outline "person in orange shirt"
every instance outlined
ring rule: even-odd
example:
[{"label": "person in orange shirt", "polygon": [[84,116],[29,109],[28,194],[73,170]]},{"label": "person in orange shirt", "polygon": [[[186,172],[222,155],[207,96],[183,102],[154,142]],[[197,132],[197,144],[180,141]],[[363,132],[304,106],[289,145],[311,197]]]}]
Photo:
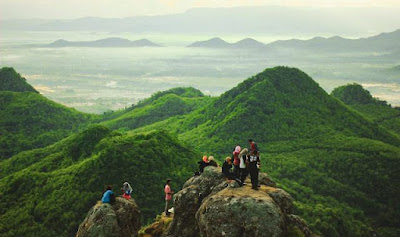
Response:
[{"label": "person in orange shirt", "polygon": [[171,180],[172,179],[167,179],[166,184],[164,189],[165,193],[165,199],[166,203],[165,208],[165,215],[168,216],[170,215],[169,210],[168,212],[170,205],[170,203],[172,199],[172,194],[174,193],[171,188],[170,186]]}]

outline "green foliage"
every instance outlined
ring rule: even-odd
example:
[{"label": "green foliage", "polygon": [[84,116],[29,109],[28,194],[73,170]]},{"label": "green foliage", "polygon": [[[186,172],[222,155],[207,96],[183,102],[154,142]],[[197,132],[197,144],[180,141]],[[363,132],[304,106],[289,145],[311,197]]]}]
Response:
[{"label": "green foliage", "polygon": [[363,89],[361,85],[355,84],[349,84],[351,85],[342,86],[337,88],[333,90],[332,95],[340,100],[354,110],[360,113],[365,117],[387,129],[399,135],[400,135],[400,110],[393,108],[384,101],[382,101],[376,98],[372,98],[369,91]]},{"label": "green foliage", "polygon": [[[173,189],[177,190],[196,167],[195,159],[200,154],[215,155],[217,159],[230,154],[235,145],[247,146],[247,139],[252,138],[257,142],[261,151],[262,169],[267,172],[286,190],[295,197],[296,212],[306,220],[314,231],[325,236],[370,236],[375,232],[380,236],[398,236],[400,223],[400,190],[398,186],[400,182],[400,146],[399,129],[399,111],[376,99],[357,85],[350,85],[350,90],[343,87],[330,96],[309,77],[298,69],[277,66],[255,75],[219,97],[211,98],[192,88],[179,88],[157,93],[150,98],[128,109],[105,114],[98,120],[89,119],[72,123],[83,125],[88,121],[97,121],[109,128],[129,132],[121,134],[100,126],[92,127],[47,147],[19,153],[0,163],[0,232],[10,236],[15,236],[40,234],[46,236],[69,236],[73,234],[86,212],[101,195],[100,185],[111,184],[119,186],[126,180],[133,184],[134,196],[140,207],[146,221],[153,217],[163,209],[162,181],[169,176],[174,180]],[[26,142],[44,136],[60,135],[59,130],[41,130],[37,133],[30,133],[32,126],[36,129],[43,119],[30,123],[15,115],[29,113],[29,106],[15,106],[21,109],[4,112],[8,120],[2,120],[1,129],[14,122],[19,126],[20,136],[10,136],[6,141]],[[17,104],[11,92],[0,97],[7,106]],[[68,115],[53,111],[45,115],[50,118],[54,117],[62,122]],[[18,98],[23,95],[32,97],[32,93],[19,93]],[[333,97],[349,101],[348,106]],[[178,136],[179,142],[164,131]],[[298,231],[292,229],[290,233],[296,236]],[[198,152],[191,152],[189,146]],[[44,112],[38,112],[40,118]]]},{"label": "green foliage", "polygon": [[22,92],[0,91],[0,160],[9,157],[22,151],[40,147],[44,147],[61,139],[76,131],[81,127],[85,127],[95,116],[79,112],[74,109],[67,108],[48,99],[37,93],[29,92]]},{"label": "green foliage", "polygon": [[5,67],[4,67],[0,69],[0,91],[4,91],[23,92],[31,92],[38,93],[31,85],[27,83],[25,78],[21,77],[21,75],[16,72],[13,68]]},{"label": "green foliage", "polygon": [[[209,97],[185,97],[172,93],[159,92],[149,99],[134,107],[123,112],[124,113],[118,112],[111,114],[107,114],[104,116],[102,124],[113,129],[126,130],[130,130],[150,124],[176,116],[183,115],[193,111],[203,106],[213,99]],[[169,91],[176,91],[172,89]]]},{"label": "green foliage", "polygon": [[[103,185],[111,184],[117,194],[123,194],[120,190],[124,181],[130,182],[133,188],[133,197],[141,208],[144,220],[149,220],[163,210],[164,198],[163,188],[165,179],[169,178],[173,179],[172,187],[175,191],[190,177],[195,169],[194,157],[198,156],[162,130],[130,136],[112,132],[103,126],[95,126],[48,147],[21,153],[5,161],[0,164],[2,175],[0,181],[0,233],[4,236],[73,236],[88,210],[101,198]],[[15,167],[10,163],[17,163],[19,167]]]}]

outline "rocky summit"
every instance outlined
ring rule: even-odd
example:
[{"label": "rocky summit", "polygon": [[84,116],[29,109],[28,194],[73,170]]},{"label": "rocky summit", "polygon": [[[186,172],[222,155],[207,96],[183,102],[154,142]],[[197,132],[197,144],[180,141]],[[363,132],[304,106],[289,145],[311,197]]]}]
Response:
[{"label": "rocky summit", "polygon": [[91,209],[85,219],[79,227],[76,237],[136,237],[141,226],[141,215],[138,207],[133,199],[127,200],[121,197],[116,197],[116,202],[112,205],[99,202],[94,206]]},{"label": "rocky summit", "polygon": [[173,220],[162,236],[180,236],[184,237],[207,236],[305,236],[312,236],[312,234],[303,220],[292,213],[292,198],[288,193],[281,189],[266,185],[275,184],[265,173],[260,174],[261,177],[260,182],[261,186],[259,190],[253,190],[248,184],[241,187],[234,181],[229,181],[224,177],[219,168],[211,167],[207,167],[201,175],[190,178],[185,184],[182,190],[174,196],[174,203],[175,211]]}]

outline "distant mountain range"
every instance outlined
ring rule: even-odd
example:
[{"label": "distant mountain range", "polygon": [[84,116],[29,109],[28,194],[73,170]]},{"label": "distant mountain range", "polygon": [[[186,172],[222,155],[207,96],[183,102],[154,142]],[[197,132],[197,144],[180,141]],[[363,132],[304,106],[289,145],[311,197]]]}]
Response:
[{"label": "distant mountain range", "polygon": [[307,40],[292,39],[290,40],[279,40],[268,44],[264,44],[256,40],[249,38],[244,39],[235,43],[229,43],[217,37],[204,41],[200,41],[192,43],[188,47],[220,48],[230,49],[233,48],[263,48],[271,50],[284,49],[316,51],[331,51],[335,52],[352,51],[394,51],[400,49],[400,29],[389,33],[382,33],[378,35],[366,38],[354,39],[348,39],[337,36],[327,38],[321,37],[317,37]]},{"label": "distant mountain range", "polygon": [[229,43],[221,39],[221,38],[216,37],[205,41],[201,41],[195,42],[187,46],[188,47],[198,47],[217,48],[256,48],[265,47],[265,44],[250,38],[247,38],[234,43]]},{"label": "distant mountain range", "polygon": [[149,40],[145,39],[143,39],[132,41],[126,39],[114,37],[110,37],[112,38],[108,38],[92,41],[68,41],[61,39],[54,42],[50,44],[44,45],[44,47],[162,47],[159,45],[154,43]]}]

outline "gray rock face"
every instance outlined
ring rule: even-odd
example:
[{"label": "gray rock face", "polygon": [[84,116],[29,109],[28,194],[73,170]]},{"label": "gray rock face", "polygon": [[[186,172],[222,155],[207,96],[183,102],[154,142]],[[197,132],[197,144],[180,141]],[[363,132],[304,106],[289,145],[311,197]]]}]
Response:
[{"label": "gray rock face", "polygon": [[133,199],[129,200],[119,197],[117,197],[114,205],[98,203],[92,207],[85,219],[81,224],[76,235],[78,237],[116,237],[129,236],[136,237],[141,226],[141,222],[140,221],[141,215],[138,207]]},{"label": "gray rock face", "polygon": [[255,191],[249,188],[238,191],[237,189],[227,188],[210,197],[205,200],[196,214],[196,218],[202,236],[246,236],[250,237],[255,236],[269,236],[273,237],[282,236],[284,224],[284,217],[279,208],[274,202],[266,193]]},{"label": "gray rock face", "polygon": [[181,236],[185,237],[210,236],[247,236],[251,237],[264,236],[286,236],[289,225],[292,225],[288,216],[293,212],[292,197],[282,189],[275,188],[275,182],[269,178],[267,174],[260,174],[261,179],[260,182],[261,186],[259,190],[253,190],[249,184],[239,188],[235,181],[228,181],[221,172],[220,168],[210,167],[206,167],[204,172],[199,176],[193,177],[186,182],[182,190],[174,196],[174,201],[175,211],[173,220],[170,226],[162,236]]}]

